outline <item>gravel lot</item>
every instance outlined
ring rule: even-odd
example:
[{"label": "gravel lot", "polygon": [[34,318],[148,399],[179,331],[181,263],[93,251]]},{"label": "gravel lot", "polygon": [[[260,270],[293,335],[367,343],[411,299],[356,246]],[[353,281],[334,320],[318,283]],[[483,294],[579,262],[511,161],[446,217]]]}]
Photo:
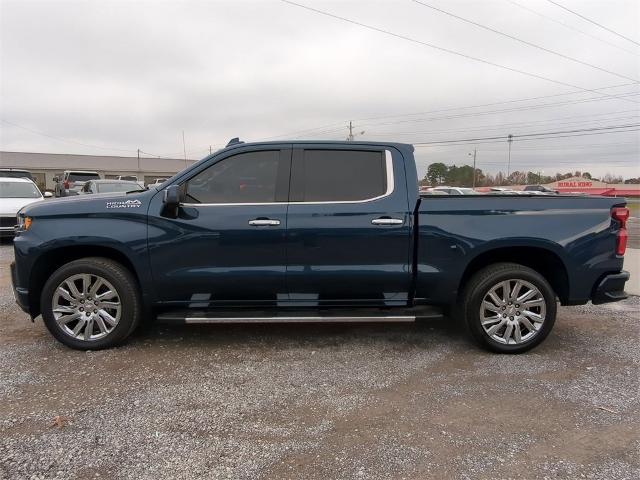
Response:
[{"label": "gravel lot", "polygon": [[123,348],[97,352],[77,352],[65,348],[50,337],[39,319],[34,323],[13,304],[8,267],[13,255],[10,243],[0,245],[0,478],[130,478],[134,479],[251,478],[437,478],[563,478],[636,479],[640,476],[639,297],[613,305],[562,308],[554,331],[542,346],[523,356],[499,356],[479,350],[446,321],[404,325],[370,325],[154,327],[138,335]]}]

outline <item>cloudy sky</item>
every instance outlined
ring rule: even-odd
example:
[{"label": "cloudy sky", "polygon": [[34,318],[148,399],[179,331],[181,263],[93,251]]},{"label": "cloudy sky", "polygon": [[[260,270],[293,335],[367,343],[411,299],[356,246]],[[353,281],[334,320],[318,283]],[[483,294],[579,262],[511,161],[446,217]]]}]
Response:
[{"label": "cloudy sky", "polygon": [[[601,176],[608,172],[629,177],[640,175],[640,4],[637,0],[553,0],[477,0],[372,1],[295,1],[316,11],[277,0],[249,1],[58,1],[0,0],[0,150],[11,151],[135,155],[138,148],[159,156],[182,157],[184,130],[188,157],[198,159],[236,135],[247,141],[284,138],[345,139],[351,119],[361,139],[417,143],[416,153],[420,173],[435,160],[458,165],[471,162],[468,153],[478,148],[478,167],[493,172],[507,169],[507,134],[513,134],[511,170],[555,171],[586,170]],[[613,31],[596,26],[563,6]]]}]

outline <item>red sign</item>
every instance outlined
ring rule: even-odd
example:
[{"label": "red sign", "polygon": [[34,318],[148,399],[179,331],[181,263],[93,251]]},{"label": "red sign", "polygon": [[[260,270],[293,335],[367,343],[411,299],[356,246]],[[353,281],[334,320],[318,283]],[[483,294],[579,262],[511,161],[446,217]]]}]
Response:
[{"label": "red sign", "polygon": [[576,188],[585,187],[590,188],[594,184],[590,181],[575,181],[565,182],[561,181],[559,182],[558,183],[558,188]]}]

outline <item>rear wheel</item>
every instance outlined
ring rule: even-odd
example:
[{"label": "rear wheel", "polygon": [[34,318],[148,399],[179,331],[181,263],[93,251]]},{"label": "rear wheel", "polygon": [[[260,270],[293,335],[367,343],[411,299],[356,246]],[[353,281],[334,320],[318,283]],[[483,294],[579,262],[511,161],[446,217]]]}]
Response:
[{"label": "rear wheel", "polygon": [[120,264],[108,259],[95,257],[76,260],[61,267],[53,273],[44,286],[41,297],[41,310],[45,325],[55,338],[64,344],[75,349],[94,350],[112,347],[121,343],[131,334],[138,324],[141,316],[141,308],[137,283],[130,272]]},{"label": "rear wheel", "polygon": [[534,270],[518,264],[500,263],[485,268],[474,275],[466,286],[462,308],[464,321],[473,337],[484,347],[500,353],[521,353],[533,348],[545,339],[554,325],[557,308],[555,293],[544,277]]}]

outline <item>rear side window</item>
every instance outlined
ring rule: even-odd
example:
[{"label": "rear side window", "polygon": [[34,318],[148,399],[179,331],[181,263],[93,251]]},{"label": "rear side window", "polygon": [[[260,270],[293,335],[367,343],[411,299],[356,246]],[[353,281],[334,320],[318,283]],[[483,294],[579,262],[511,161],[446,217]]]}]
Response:
[{"label": "rear side window", "polygon": [[276,201],[276,193],[279,178],[288,175],[288,166],[281,162],[279,150],[242,153],[225,159],[216,163],[187,181],[185,188],[185,202],[190,203],[229,203],[233,204],[250,203],[270,203]]},{"label": "rear side window", "polygon": [[70,172],[67,177],[68,181],[73,182],[86,181],[96,179],[100,179],[99,174],[95,173],[94,174],[90,173],[78,173]]},{"label": "rear side window", "polygon": [[385,153],[381,151],[329,150],[310,150],[302,150],[294,156],[291,178],[291,202],[320,202],[361,201],[375,198],[384,195],[387,190],[387,178]]}]

